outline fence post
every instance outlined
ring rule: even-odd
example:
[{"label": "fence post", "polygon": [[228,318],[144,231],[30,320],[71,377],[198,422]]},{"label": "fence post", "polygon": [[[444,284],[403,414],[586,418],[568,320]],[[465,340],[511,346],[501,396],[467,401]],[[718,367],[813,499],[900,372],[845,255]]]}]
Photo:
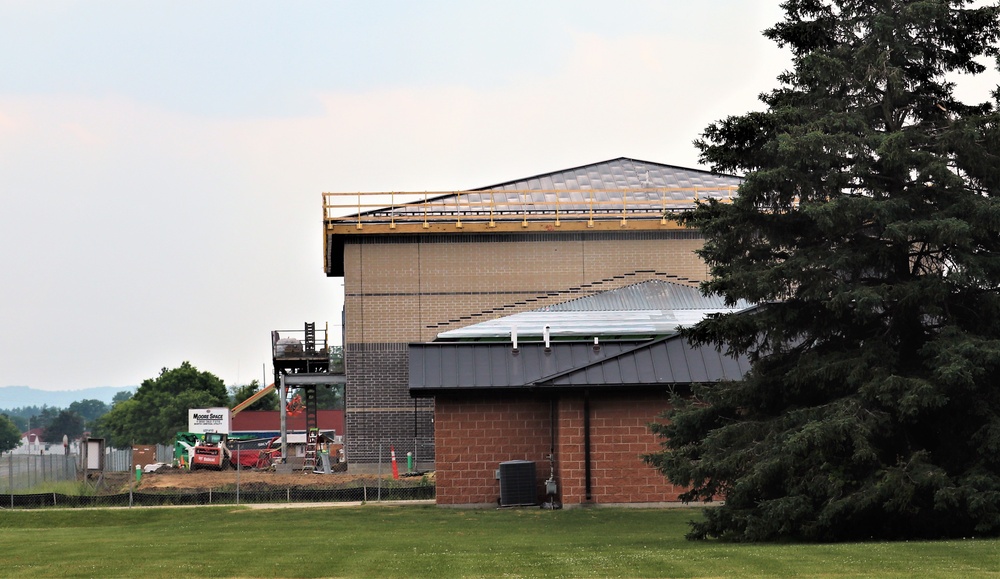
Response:
[{"label": "fence post", "polygon": [[[132,509],[132,491],[135,487],[135,476],[130,476],[129,475],[128,492],[128,508]],[[132,455],[131,448],[129,448],[128,459],[128,471],[130,475],[132,474]]]},{"label": "fence post", "polygon": [[240,458],[242,457],[241,446],[240,441],[237,441],[236,444],[237,454],[236,477],[236,504],[239,505],[240,503],[240,480],[241,464]]}]

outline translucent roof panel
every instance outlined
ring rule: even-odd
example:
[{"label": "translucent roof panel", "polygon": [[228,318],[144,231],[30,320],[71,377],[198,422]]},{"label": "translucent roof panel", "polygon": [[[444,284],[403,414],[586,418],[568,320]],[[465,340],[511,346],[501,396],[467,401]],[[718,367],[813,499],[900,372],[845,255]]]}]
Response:
[{"label": "translucent roof panel", "polygon": [[550,338],[581,339],[606,336],[659,336],[675,334],[682,327],[694,325],[709,314],[741,311],[751,306],[743,301],[729,308],[720,296],[703,296],[697,288],[659,280],[651,280],[597,294],[440,333],[437,338],[442,341],[465,340],[508,340],[515,330],[519,337],[537,339],[548,325]]}]

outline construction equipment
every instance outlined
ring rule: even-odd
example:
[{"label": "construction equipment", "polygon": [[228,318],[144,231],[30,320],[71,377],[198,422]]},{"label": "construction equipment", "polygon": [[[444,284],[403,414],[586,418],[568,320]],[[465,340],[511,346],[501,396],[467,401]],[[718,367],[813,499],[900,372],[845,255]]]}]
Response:
[{"label": "construction equipment", "polygon": [[248,398],[231,409],[231,416],[234,416],[250,406],[255,402],[275,390],[276,386],[272,383],[258,391]]},{"label": "construction equipment", "polygon": [[203,438],[194,446],[191,461],[191,469],[205,468],[221,470],[233,466],[231,450],[227,447],[227,434],[223,433],[212,432],[205,433]]},{"label": "construction equipment", "polygon": [[174,461],[176,466],[186,469],[190,468],[194,447],[203,436],[197,433],[185,432],[177,432],[174,447]]},{"label": "construction equipment", "polygon": [[269,438],[264,438],[240,441],[235,444],[232,449],[231,460],[234,465],[238,465],[244,468],[259,469],[268,469],[273,465],[274,456],[280,452],[280,437],[276,436]]}]

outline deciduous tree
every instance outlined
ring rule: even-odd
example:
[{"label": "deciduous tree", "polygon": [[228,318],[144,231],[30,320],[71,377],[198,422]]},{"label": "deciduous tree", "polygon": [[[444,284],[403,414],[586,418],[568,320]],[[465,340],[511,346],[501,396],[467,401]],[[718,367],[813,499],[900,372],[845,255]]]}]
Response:
[{"label": "deciduous tree", "polygon": [[702,255],[713,274],[703,290],[762,304],[754,312],[710,318],[687,333],[693,339],[749,355],[753,368],[743,381],[699,386],[669,414],[670,424],[653,428],[664,437],[664,451],[646,458],[676,483],[689,486],[685,500],[725,499],[725,506],[707,511],[690,536],[742,540],[804,539],[809,540],[958,536],[1000,533],[1000,244],[1000,120],[995,101],[967,104],[957,97],[951,75],[984,73],[986,58],[997,56],[1000,9],[959,0],[786,0],[784,20],[764,33],[792,52],[793,68],[779,77],[780,87],[761,97],[767,109],[710,124],[699,142],[703,160],[718,171],[747,176],[732,204],[705,202],[681,219],[706,236]]},{"label": "deciduous tree", "polygon": [[80,414],[71,410],[61,410],[56,416],[44,429],[41,436],[42,440],[49,443],[61,443],[65,435],[71,440],[77,438],[83,433],[85,420]]},{"label": "deciduous tree", "polygon": [[108,412],[110,409],[109,405],[100,400],[94,399],[85,399],[71,403],[67,409],[80,415],[84,420],[86,425],[93,424],[96,419]]},{"label": "deciduous tree", "polygon": [[20,444],[21,436],[21,432],[10,418],[4,414],[0,414],[0,453],[9,451],[15,448]]},{"label": "deciduous tree", "polygon": [[98,421],[99,431],[110,440],[114,446],[123,446],[135,443],[140,444],[171,443],[177,432],[187,430],[188,409],[227,406],[229,400],[226,388],[221,379],[211,373],[199,371],[185,360],[177,369],[163,369],[157,378],[144,380],[132,398],[116,403],[111,410]]}]

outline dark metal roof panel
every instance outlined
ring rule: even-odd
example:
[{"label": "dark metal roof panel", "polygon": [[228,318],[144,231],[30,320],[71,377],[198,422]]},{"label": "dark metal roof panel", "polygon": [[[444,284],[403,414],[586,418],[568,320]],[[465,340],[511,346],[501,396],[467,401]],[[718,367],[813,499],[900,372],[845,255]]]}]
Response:
[{"label": "dark metal roof panel", "polygon": [[[688,384],[702,382],[714,382],[722,380],[739,380],[751,368],[745,356],[735,360],[709,346],[694,347],[682,337],[674,336],[645,344],[607,360],[596,362],[590,366],[572,371],[542,382],[554,386],[598,385],[596,378],[601,375],[605,385],[617,385]],[[587,378],[581,382],[581,376]]]},{"label": "dark metal roof panel", "polygon": [[446,390],[542,387],[591,387],[684,384],[740,379],[750,367],[746,358],[734,360],[710,346],[694,347],[679,335],[640,344],[625,342],[602,343],[596,350],[591,343],[553,343],[548,350],[540,343],[524,344],[515,352],[509,343],[452,343],[410,344],[410,392],[423,393]]},{"label": "dark metal roof panel", "polygon": [[694,358],[697,351],[688,347],[686,341],[677,340],[664,343],[662,350],[666,352],[666,357],[670,365],[670,375],[673,382],[691,383],[692,377],[689,367],[690,358]]}]

